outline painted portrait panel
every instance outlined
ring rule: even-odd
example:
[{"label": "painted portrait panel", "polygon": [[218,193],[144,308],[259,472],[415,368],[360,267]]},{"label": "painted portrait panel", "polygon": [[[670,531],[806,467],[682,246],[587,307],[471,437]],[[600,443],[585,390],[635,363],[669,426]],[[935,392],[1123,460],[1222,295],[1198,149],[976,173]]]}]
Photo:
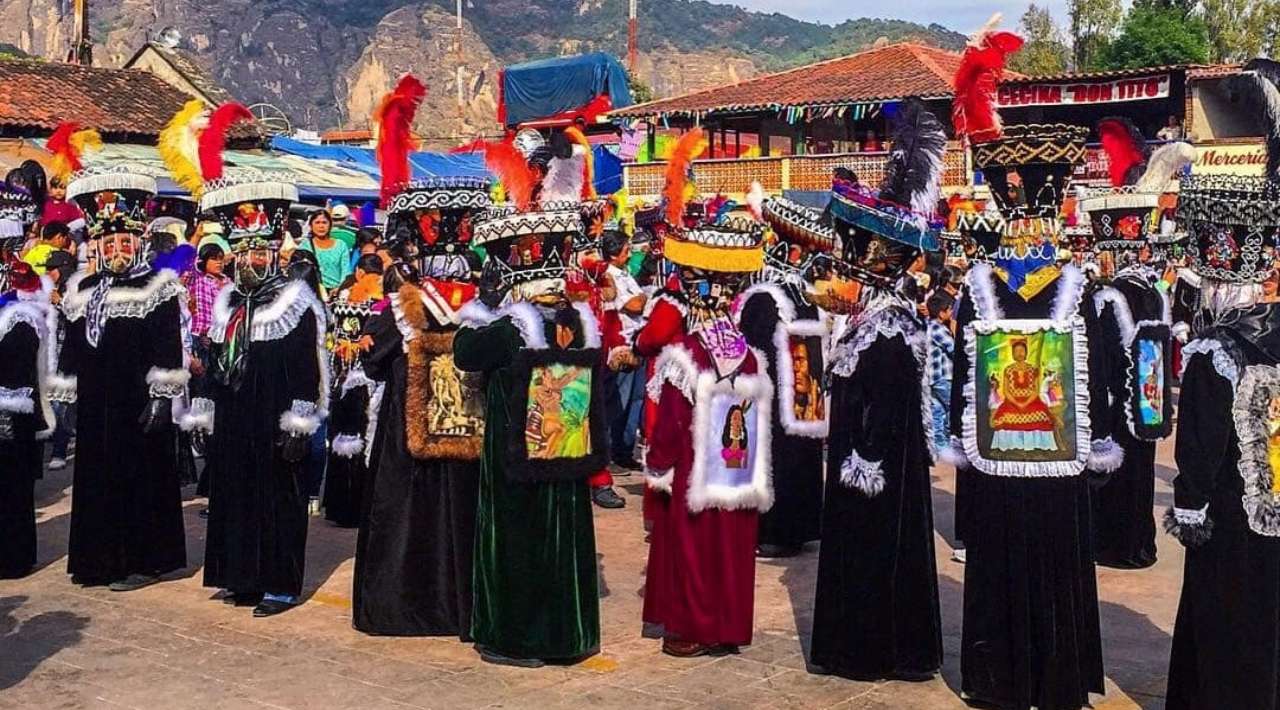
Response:
[{"label": "painted portrait panel", "polygon": [[529,459],[581,458],[591,454],[590,416],[592,392],[592,371],[591,367],[563,364],[548,364],[533,368],[529,384],[525,433],[526,450]]},{"label": "painted portrait panel", "polygon": [[1048,328],[1030,331],[996,329],[976,335],[975,387],[977,444],[982,457],[994,461],[1020,461],[1035,462],[1070,461],[1077,457],[1077,398],[1073,332]]}]

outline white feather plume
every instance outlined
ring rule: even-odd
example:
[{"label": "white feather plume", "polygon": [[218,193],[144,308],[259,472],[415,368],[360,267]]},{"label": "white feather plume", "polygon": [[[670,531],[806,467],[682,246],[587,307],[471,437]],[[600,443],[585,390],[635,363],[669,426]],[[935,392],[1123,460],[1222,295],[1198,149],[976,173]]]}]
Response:
[{"label": "white feather plume", "polygon": [[1194,162],[1196,155],[1196,148],[1189,143],[1180,141],[1167,144],[1153,151],[1148,161],[1146,170],[1136,183],[1136,190],[1146,192],[1164,191],[1169,180],[1173,178],[1186,167]]},{"label": "white feather plume", "polygon": [[547,173],[542,183],[541,201],[545,203],[554,202],[580,202],[584,178],[585,157],[577,148],[569,158],[557,158],[550,161]]}]

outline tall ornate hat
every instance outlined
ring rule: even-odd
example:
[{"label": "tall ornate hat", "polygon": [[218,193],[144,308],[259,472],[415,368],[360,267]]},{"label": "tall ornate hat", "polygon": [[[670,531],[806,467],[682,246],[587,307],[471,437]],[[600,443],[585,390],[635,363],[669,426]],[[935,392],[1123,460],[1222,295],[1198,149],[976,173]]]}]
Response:
[{"label": "tall ornate hat", "polygon": [[1099,122],[1097,129],[1110,166],[1110,187],[1085,190],[1079,203],[1080,209],[1087,214],[1092,228],[1092,247],[1101,250],[1134,250],[1145,245],[1160,232],[1161,220],[1160,199],[1172,178],[1195,159],[1195,149],[1189,144],[1181,142],[1169,143],[1150,153],[1138,129],[1126,118],[1107,118]]},{"label": "tall ornate hat", "polygon": [[87,235],[91,238],[112,234],[125,233],[140,235],[144,233],[148,224],[147,205],[158,191],[154,177],[130,170],[126,165],[108,169],[87,168],[73,174],[67,184],[67,198],[75,201],[85,215]]},{"label": "tall ornate hat", "polygon": [[842,235],[842,258],[864,278],[887,283],[903,273],[911,260],[922,250],[935,251],[940,247],[939,234],[942,225],[934,219],[940,191],[946,136],[940,121],[917,101],[904,103],[896,123],[884,176],[877,190],[861,184],[853,173],[837,168],[829,209]]},{"label": "tall ornate hat", "polygon": [[201,211],[210,215],[222,225],[226,239],[235,249],[242,245],[278,245],[286,232],[291,205],[299,200],[296,186],[281,177],[256,171],[240,170],[206,183],[200,203]]},{"label": "tall ornate hat", "polygon": [[1264,176],[1204,175],[1182,176],[1177,211],[1178,220],[1185,228],[1189,237],[1187,246],[1195,271],[1205,278],[1221,282],[1252,283],[1264,281],[1273,271],[1272,251],[1280,234],[1280,90],[1276,87],[1280,78],[1280,65],[1266,59],[1255,59],[1246,64],[1242,84],[1262,98],[1268,129],[1266,140],[1267,164]]}]

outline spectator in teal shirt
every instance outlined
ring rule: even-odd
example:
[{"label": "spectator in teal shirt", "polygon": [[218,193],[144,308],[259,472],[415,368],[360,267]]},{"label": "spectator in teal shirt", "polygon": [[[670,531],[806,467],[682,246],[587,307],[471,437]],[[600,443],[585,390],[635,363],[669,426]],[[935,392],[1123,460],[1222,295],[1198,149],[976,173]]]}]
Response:
[{"label": "spectator in teal shirt", "polygon": [[315,254],[319,267],[321,284],[328,290],[336,289],[351,273],[350,247],[345,243],[334,238],[332,231],[333,220],[327,210],[319,210],[310,216],[308,225],[310,234],[299,249]]}]

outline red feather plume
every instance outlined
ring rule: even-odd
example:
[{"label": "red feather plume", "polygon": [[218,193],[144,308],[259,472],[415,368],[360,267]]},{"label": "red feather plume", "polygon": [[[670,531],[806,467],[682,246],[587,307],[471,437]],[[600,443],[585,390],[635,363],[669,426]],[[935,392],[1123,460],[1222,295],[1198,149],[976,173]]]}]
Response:
[{"label": "red feather plume", "polygon": [[1007,56],[1019,50],[1025,41],[1014,33],[993,29],[1000,19],[998,14],[971,39],[963,54],[961,62],[954,79],[955,95],[952,107],[952,121],[957,136],[967,136],[971,143],[989,142],[1002,136],[1003,130],[997,107],[997,86],[1003,75]]},{"label": "red feather plume", "polygon": [[1108,158],[1110,183],[1114,187],[1119,187],[1135,181],[1142,171],[1134,169],[1144,165],[1147,160],[1147,146],[1139,130],[1130,120],[1122,118],[1104,118],[1096,125],[1102,147]]},{"label": "red feather plume", "polygon": [[500,142],[490,142],[485,144],[485,159],[486,167],[497,176],[503,187],[508,200],[515,204],[519,210],[527,210],[531,205],[533,194],[539,178],[537,174],[529,165],[523,154],[514,146],[514,137]]},{"label": "red feather plume", "polygon": [[73,121],[67,121],[58,125],[46,144],[46,150],[56,156],[61,156],[66,162],[65,169],[67,173],[79,171],[83,167],[79,153],[72,144],[71,137],[82,128],[80,123]]},{"label": "red feather plume", "polygon": [[211,113],[207,127],[200,136],[198,150],[201,173],[206,182],[219,179],[223,174],[223,152],[225,148],[227,133],[234,124],[244,122],[251,122],[255,119],[246,107],[239,103],[231,102],[220,106]]},{"label": "red feather plume", "polygon": [[376,157],[380,167],[382,204],[386,206],[391,198],[411,177],[409,153],[417,147],[411,128],[414,117],[427,93],[427,87],[412,74],[405,74],[394,89],[384,97],[375,111],[373,118],[378,127],[378,140],[376,148]]}]

